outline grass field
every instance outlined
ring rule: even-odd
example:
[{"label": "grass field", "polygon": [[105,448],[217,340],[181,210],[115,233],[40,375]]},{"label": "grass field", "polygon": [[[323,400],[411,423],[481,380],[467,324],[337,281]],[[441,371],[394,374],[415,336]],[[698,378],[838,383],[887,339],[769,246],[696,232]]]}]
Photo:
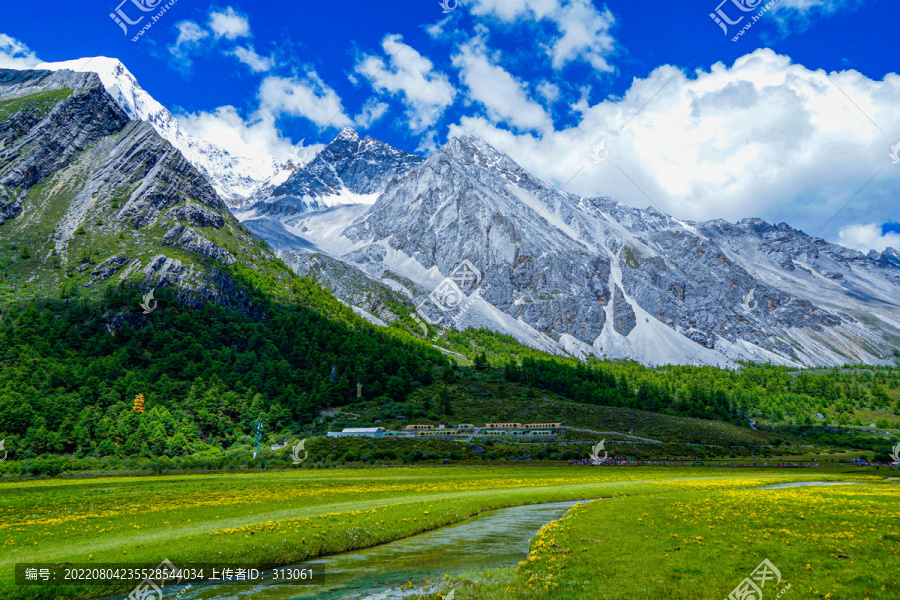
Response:
[{"label": "grass field", "polygon": [[[477,598],[495,600],[538,598],[574,600],[654,598],[719,600],[726,597],[766,559],[780,572],[781,580],[773,579],[763,586],[763,598],[819,598],[831,600],[900,599],[900,519],[897,515],[900,486],[871,478],[851,477],[861,485],[815,486],[765,490],[755,489],[770,482],[748,476],[733,479],[672,481],[641,485],[644,493],[577,504],[565,517],[546,525],[531,543],[529,556],[516,567],[452,577],[444,584],[457,600]],[[421,598],[442,598],[443,594],[432,594]]]},{"label": "grass field", "polygon": [[[645,580],[633,574],[656,573],[661,565],[700,570],[708,586],[740,581],[758,550],[750,525],[757,522],[760,536],[774,526],[777,538],[764,546],[792,583],[811,582],[826,590],[820,579],[800,576],[807,563],[825,571],[825,555],[807,556],[811,546],[803,536],[821,534],[829,553],[838,547],[828,532],[834,517],[832,496],[854,507],[839,531],[858,531],[841,551],[858,558],[840,561],[840,568],[869,573],[860,582],[847,578],[845,585],[873,585],[885,565],[898,565],[896,517],[889,532],[887,515],[895,515],[900,486],[871,485],[815,492],[816,503],[805,507],[802,492],[752,491],[758,484],[809,479],[879,480],[874,472],[748,470],[736,476],[733,471],[710,468],[671,468],[470,467],[343,470],[311,470],[240,475],[205,475],[0,483],[0,598],[98,598],[128,589],[18,586],[12,585],[13,564],[28,562],[118,563],[135,562],[157,563],[167,558],[174,563],[227,561],[267,566],[298,563],[304,559],[378,544],[457,522],[487,509],[550,501],[613,498],[585,505],[541,534],[548,547],[533,545],[534,557],[521,568],[490,575],[504,580],[469,595],[480,599],[529,597],[588,598],[596,582],[605,581],[612,595],[618,580]],[[806,518],[780,524],[778,516],[802,507]],[[790,554],[778,555],[772,548],[787,539],[795,545]],[[675,584],[668,570],[658,578],[670,587]],[[613,543],[583,542],[579,538],[617,540]],[[632,584],[632,595],[602,597],[643,597]],[[681,547],[666,557],[660,549]],[[620,567],[596,569],[610,561]],[[592,581],[591,585],[568,585],[575,581]],[[767,507],[772,499],[785,504]],[[783,526],[791,535],[776,533]]]}]

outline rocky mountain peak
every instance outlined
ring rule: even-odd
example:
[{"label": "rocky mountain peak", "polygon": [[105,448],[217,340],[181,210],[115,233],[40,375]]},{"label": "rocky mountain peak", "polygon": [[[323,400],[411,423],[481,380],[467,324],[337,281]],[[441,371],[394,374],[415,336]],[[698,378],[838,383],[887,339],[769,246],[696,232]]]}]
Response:
[{"label": "rocky mountain peak", "polygon": [[871,249],[867,256],[868,259],[878,264],[885,266],[891,266],[896,268],[900,268],[900,254],[895,248],[889,247],[880,253]]},{"label": "rocky mountain peak", "polygon": [[91,289],[113,278],[117,281],[135,280],[147,286],[174,286],[183,299],[198,305],[210,299],[246,310],[245,297],[220,269],[221,265],[235,263],[239,252],[243,261],[260,265],[270,258],[232,216],[211,185],[188,160],[146,121],[132,120],[107,91],[98,74],[90,72],[0,69],[0,139],[5,150],[0,151],[0,242],[15,242],[29,248],[31,255],[26,266],[32,292],[44,295],[61,287]]},{"label": "rocky mountain peak", "polygon": [[470,161],[481,162],[493,159],[504,159],[511,161],[508,156],[500,152],[483,139],[469,135],[452,138],[436,152],[438,153],[468,162]]},{"label": "rocky mountain peak", "polygon": [[67,70],[76,72],[97,74],[103,85],[117,103],[128,115],[133,120],[150,120],[150,116],[164,113],[169,114],[165,108],[142,90],[135,77],[118,59],[101,56],[87,57],[69,61],[39,64],[35,69],[52,71]]},{"label": "rocky mountain peak", "polygon": [[[484,292],[459,326],[488,327],[542,348],[564,347],[579,356],[630,358],[651,364],[682,363],[727,364],[732,359],[807,365],[884,361],[885,341],[859,321],[873,303],[885,302],[899,273],[868,261],[853,251],[832,245],[783,224],[773,225],[760,219],[746,219],[736,224],[721,220],[687,225],[654,209],[634,209],[608,198],[579,198],[556,189],[534,177],[482,139],[466,136],[451,139],[410,173],[390,183],[372,206],[339,232],[353,250],[333,255],[376,277],[394,281],[393,272],[428,290],[438,283],[429,274],[436,270],[445,277],[466,259],[482,273]],[[318,243],[314,226],[296,228],[308,243]],[[319,229],[328,221],[323,217],[314,222]],[[438,306],[432,317],[448,314]],[[409,288],[418,304],[416,287]]]},{"label": "rocky mountain peak", "polygon": [[[308,163],[295,169],[291,176],[271,193],[273,197],[288,196],[299,198],[320,198],[345,196],[344,200],[337,200],[342,203],[348,202],[347,195],[370,195],[380,193],[391,180],[406,174],[423,161],[421,157],[401,151],[385,143],[367,136],[362,140],[354,129],[346,128]],[[264,209],[265,202],[254,205]]]},{"label": "rocky mountain peak", "polygon": [[360,138],[358,133],[355,129],[351,128],[344,128],[333,141],[334,142],[340,141],[342,140],[354,142],[359,142]]},{"label": "rocky mountain peak", "polygon": [[193,136],[176,117],[142,88],[135,77],[118,59],[100,56],[69,61],[39,64],[41,70],[56,71],[65,70],[96,73],[109,94],[131,119],[149,122],[159,134],[177,148],[201,173],[212,185],[229,206],[242,206],[278,173],[280,166],[273,156],[266,154],[247,155],[241,152],[232,152],[220,146]]},{"label": "rocky mountain peak", "polygon": [[5,148],[0,156],[0,222],[21,210],[24,192],[16,196],[16,189],[26,190],[75,160],[78,154],[102,138],[122,130],[129,120],[126,114],[113,102],[95,73],[80,73],[69,70],[55,72],[34,70],[22,71],[0,69],[0,100],[7,101],[18,99],[22,105],[0,122],[0,139]]}]

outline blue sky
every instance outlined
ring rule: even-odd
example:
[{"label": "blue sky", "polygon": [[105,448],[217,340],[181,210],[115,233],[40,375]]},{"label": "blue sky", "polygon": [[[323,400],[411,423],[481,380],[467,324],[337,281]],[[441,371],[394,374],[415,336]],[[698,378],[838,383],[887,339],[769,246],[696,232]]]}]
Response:
[{"label": "blue sky", "polygon": [[[47,0],[36,7],[21,4],[5,7],[0,33],[0,66],[19,67],[96,55],[118,57],[151,95],[175,112],[191,132],[244,153],[265,151],[283,160],[293,142],[326,143],[347,125],[406,150],[426,154],[454,135],[473,134],[483,137],[543,179],[581,195],[609,195],[635,206],[654,206],[683,219],[759,217],[791,225],[862,250],[900,245],[898,202],[900,167],[889,156],[900,139],[900,84],[888,23],[900,23],[900,5],[891,0],[710,0],[697,0],[659,5],[623,1],[555,0],[446,0],[447,13],[437,0],[382,3],[341,0],[303,3],[177,0],[134,42],[133,36],[168,3],[162,0],[80,3]],[[132,20],[148,15],[125,34],[109,15],[117,8]],[[717,10],[731,21],[744,17],[725,34],[709,15]],[[731,40],[756,14],[759,19],[738,38]],[[155,10],[145,13],[135,6],[141,2]]]}]

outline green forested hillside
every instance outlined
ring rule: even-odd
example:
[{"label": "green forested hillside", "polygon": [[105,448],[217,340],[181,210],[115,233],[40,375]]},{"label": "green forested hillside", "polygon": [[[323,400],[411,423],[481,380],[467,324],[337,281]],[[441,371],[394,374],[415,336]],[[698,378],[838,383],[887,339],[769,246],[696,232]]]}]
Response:
[{"label": "green forested hillside", "polygon": [[[57,452],[79,456],[182,456],[206,449],[250,443],[256,421],[263,422],[265,434],[286,435],[307,428],[323,409],[356,403],[356,383],[363,384],[363,401],[375,407],[391,406],[415,419],[416,412],[402,408],[409,394],[433,399],[434,410],[442,412],[446,386],[468,380],[494,380],[494,395],[500,401],[512,389],[541,391],[578,403],[724,421],[746,428],[751,417],[771,428],[793,425],[790,434],[829,433],[817,424],[875,425],[886,429],[898,425],[898,369],[860,368],[802,372],[752,364],[736,371],[694,367],[647,368],[628,362],[577,364],[544,357],[491,364],[484,355],[473,355],[475,367],[453,368],[442,353],[394,328],[382,329],[363,322],[311,282],[298,278],[279,294],[297,301],[278,303],[236,272],[231,274],[249,290],[255,318],[211,304],[195,310],[178,301],[170,289],[159,292],[159,308],[147,316],[140,311],[140,291],[124,285],[109,286],[98,300],[35,300],[5,309],[0,322],[0,434],[16,459]],[[146,413],[135,413],[132,400],[138,393],[146,397]],[[818,411],[827,417],[824,421],[812,417]]]},{"label": "green forested hillside", "polygon": [[[691,417],[744,421],[751,417],[772,422],[811,425],[817,421],[827,424],[860,425],[883,421],[883,428],[900,419],[900,369],[893,367],[851,367],[805,371],[769,365],[745,364],[740,369],[726,370],[710,367],[671,366],[653,369],[625,361],[593,363],[592,367],[567,365],[563,367],[551,362],[526,358],[520,365],[508,364],[505,376],[511,381],[527,381],[557,392],[576,400],[605,405],[618,405]],[[815,413],[821,413],[824,419],[815,419]]]},{"label": "green forested hillside", "polygon": [[[208,446],[228,446],[250,434],[259,419],[269,433],[312,421],[320,409],[355,399],[357,381],[363,384],[369,397],[387,394],[401,402],[414,387],[428,384],[446,363],[441,353],[427,346],[401,341],[397,333],[352,320],[342,322],[305,307],[279,305],[259,297],[255,303],[265,317],[256,320],[209,303],[201,310],[188,309],[167,290],[158,293],[159,308],[145,317],[139,308],[140,294],[129,287],[108,287],[101,302],[48,300],[6,310],[0,321],[0,435],[19,458],[41,453],[182,455]],[[133,399],[138,393],[146,396],[146,412],[140,416],[133,409]]]}]

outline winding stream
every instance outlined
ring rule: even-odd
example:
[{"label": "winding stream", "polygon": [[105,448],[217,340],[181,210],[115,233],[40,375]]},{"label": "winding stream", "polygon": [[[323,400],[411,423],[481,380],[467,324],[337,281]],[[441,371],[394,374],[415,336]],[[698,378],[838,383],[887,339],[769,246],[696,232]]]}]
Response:
[{"label": "winding stream", "polygon": [[529,541],[546,523],[563,515],[576,502],[561,502],[501,509],[484,513],[461,523],[368,549],[329,556],[303,563],[298,568],[313,569],[312,582],[296,584],[228,585],[195,585],[186,591],[178,587],[166,588],[165,599],[195,600],[281,600],[314,598],[318,600],[383,600],[400,598],[404,595],[396,589],[410,581],[421,583],[426,577],[438,578],[447,573],[511,566],[527,555]]},{"label": "winding stream", "polygon": [[760,490],[781,489],[788,488],[812,486],[832,486],[855,485],[861,485],[861,482],[834,482],[813,481],[809,482],[798,482],[775,484],[767,486],[756,488]]}]

